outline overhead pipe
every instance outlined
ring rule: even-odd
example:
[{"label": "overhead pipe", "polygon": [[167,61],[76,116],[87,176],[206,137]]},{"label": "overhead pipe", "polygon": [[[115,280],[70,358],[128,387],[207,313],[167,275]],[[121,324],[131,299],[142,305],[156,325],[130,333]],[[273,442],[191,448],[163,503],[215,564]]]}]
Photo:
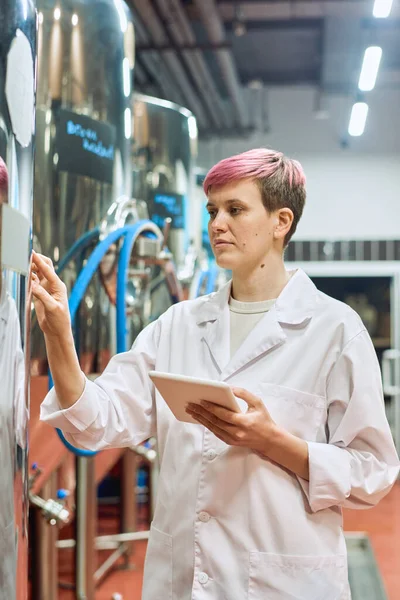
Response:
[{"label": "overhead pipe", "polygon": [[[346,19],[359,18],[372,18],[372,4],[363,0],[298,0],[294,3],[293,0],[263,0],[263,2],[251,1],[240,3],[241,11],[244,20],[255,21],[295,20],[302,19],[333,17],[343,18],[346,14]],[[234,4],[231,0],[219,2],[218,7],[219,13],[223,21],[232,21],[235,16],[235,9]],[[394,3],[391,13],[391,18],[400,18],[400,5]],[[202,4],[203,0],[198,0]],[[205,0],[204,4],[208,4]]]},{"label": "overhead pipe", "polygon": [[180,0],[156,0],[156,3],[162,17],[165,21],[165,25],[173,40],[182,50],[182,56],[196,83],[196,84],[215,126],[219,128],[223,127],[226,128],[231,125],[231,120],[227,112],[224,108],[221,98],[214,84],[214,79],[206,64],[203,54],[200,49],[183,49],[184,46],[195,46],[197,41],[190,22],[183,9]]},{"label": "overhead pipe", "polygon": [[[159,52],[155,51],[153,52],[148,52],[140,54],[140,60],[158,86],[164,98],[179,104],[184,104],[184,100],[178,87],[171,84],[171,81],[165,76],[165,72]],[[150,39],[143,24],[135,13],[135,27],[136,37],[138,44],[150,44]]]},{"label": "overhead pipe", "polygon": [[[185,98],[185,103],[189,109],[193,112],[196,117],[199,127],[203,129],[208,129],[208,121],[203,107],[198,98],[198,93],[194,89],[177,55],[175,50],[160,50],[166,64],[178,83]],[[168,44],[168,39],[163,26],[151,3],[146,0],[135,0],[134,7],[136,13],[137,11],[147,30],[153,39],[155,46]]]},{"label": "overhead pipe", "polygon": [[[242,94],[242,92],[238,78],[237,71],[231,51],[228,49],[219,49],[214,52],[217,59],[227,88],[231,98],[239,127],[245,129],[248,125],[248,115]],[[225,43],[225,31],[214,0],[194,0],[197,10],[201,17],[209,38],[212,43],[217,44]]]}]

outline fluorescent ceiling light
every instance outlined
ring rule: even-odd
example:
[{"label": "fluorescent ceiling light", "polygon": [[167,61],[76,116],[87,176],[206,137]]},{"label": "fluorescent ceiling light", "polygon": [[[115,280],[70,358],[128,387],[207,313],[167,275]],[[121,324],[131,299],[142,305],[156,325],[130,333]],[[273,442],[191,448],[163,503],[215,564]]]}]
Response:
[{"label": "fluorescent ceiling light", "polygon": [[381,59],[382,53],[382,48],[375,46],[371,46],[366,49],[361,70],[358,86],[361,91],[371,91],[375,86],[378,71]]},{"label": "fluorescent ceiling light", "polygon": [[387,18],[389,15],[391,11],[393,0],[375,0],[374,6],[373,9],[373,16],[377,18]]},{"label": "fluorescent ceiling light", "polygon": [[358,102],[353,105],[350,119],[348,131],[349,135],[354,136],[361,136],[364,132],[368,111],[368,105],[363,102]]}]

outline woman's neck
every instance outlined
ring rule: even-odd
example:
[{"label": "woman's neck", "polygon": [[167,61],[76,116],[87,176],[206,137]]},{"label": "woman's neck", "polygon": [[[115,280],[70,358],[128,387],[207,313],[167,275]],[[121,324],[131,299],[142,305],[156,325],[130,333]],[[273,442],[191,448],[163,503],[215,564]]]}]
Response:
[{"label": "woman's neck", "polygon": [[232,297],[236,300],[244,302],[255,302],[277,298],[291,277],[286,270],[282,258],[272,258],[265,260],[263,267],[259,266],[255,269],[251,270],[244,274],[233,273],[232,282]]}]

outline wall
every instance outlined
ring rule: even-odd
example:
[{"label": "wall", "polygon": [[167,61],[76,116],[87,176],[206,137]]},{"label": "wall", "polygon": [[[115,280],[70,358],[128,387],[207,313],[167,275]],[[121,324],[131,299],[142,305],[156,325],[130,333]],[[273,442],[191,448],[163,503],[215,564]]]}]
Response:
[{"label": "wall", "polygon": [[307,177],[308,201],[294,240],[354,239],[400,239],[400,111],[391,104],[400,97],[398,92],[389,95],[391,100],[385,103],[376,96],[371,104],[365,134],[359,138],[352,138],[348,148],[343,148],[341,142],[347,123],[351,100],[342,98],[330,98],[328,104],[328,117],[325,121],[316,119],[313,109],[313,93],[309,90],[275,90],[269,97],[268,123],[262,132],[262,123],[258,123],[257,132],[247,139],[234,139],[213,140],[200,142],[198,163],[200,167],[207,169],[221,159],[250,148],[265,146],[276,148],[297,159],[303,164]]}]

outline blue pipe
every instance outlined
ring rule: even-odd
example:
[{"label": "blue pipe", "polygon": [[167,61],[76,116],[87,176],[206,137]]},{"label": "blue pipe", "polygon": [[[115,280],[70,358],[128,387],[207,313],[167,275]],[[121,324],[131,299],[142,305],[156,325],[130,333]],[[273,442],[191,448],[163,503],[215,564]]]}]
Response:
[{"label": "blue pipe", "polygon": [[[71,318],[71,323],[73,324],[77,311],[88,286],[100,263],[110,246],[123,236],[131,232],[132,239],[139,229],[149,224],[149,221],[141,220],[133,225],[124,227],[112,232],[101,242],[97,246],[89,258],[84,268],[81,272],[75,284],[70,296],[69,303],[69,307]],[[80,449],[77,449],[68,442],[60,429],[56,429],[61,440],[69,450],[78,456],[88,457],[97,454],[97,452]],[[51,372],[49,372],[49,389],[53,388],[53,382]],[[125,306],[124,304],[123,316],[125,317]],[[72,255],[71,250],[68,254]]]},{"label": "blue pipe", "polygon": [[98,227],[84,234],[74,243],[60,262],[56,270],[59,275],[68,263],[75,258],[75,255],[79,252],[85,249],[91,242],[95,238],[99,238],[99,229]]}]

